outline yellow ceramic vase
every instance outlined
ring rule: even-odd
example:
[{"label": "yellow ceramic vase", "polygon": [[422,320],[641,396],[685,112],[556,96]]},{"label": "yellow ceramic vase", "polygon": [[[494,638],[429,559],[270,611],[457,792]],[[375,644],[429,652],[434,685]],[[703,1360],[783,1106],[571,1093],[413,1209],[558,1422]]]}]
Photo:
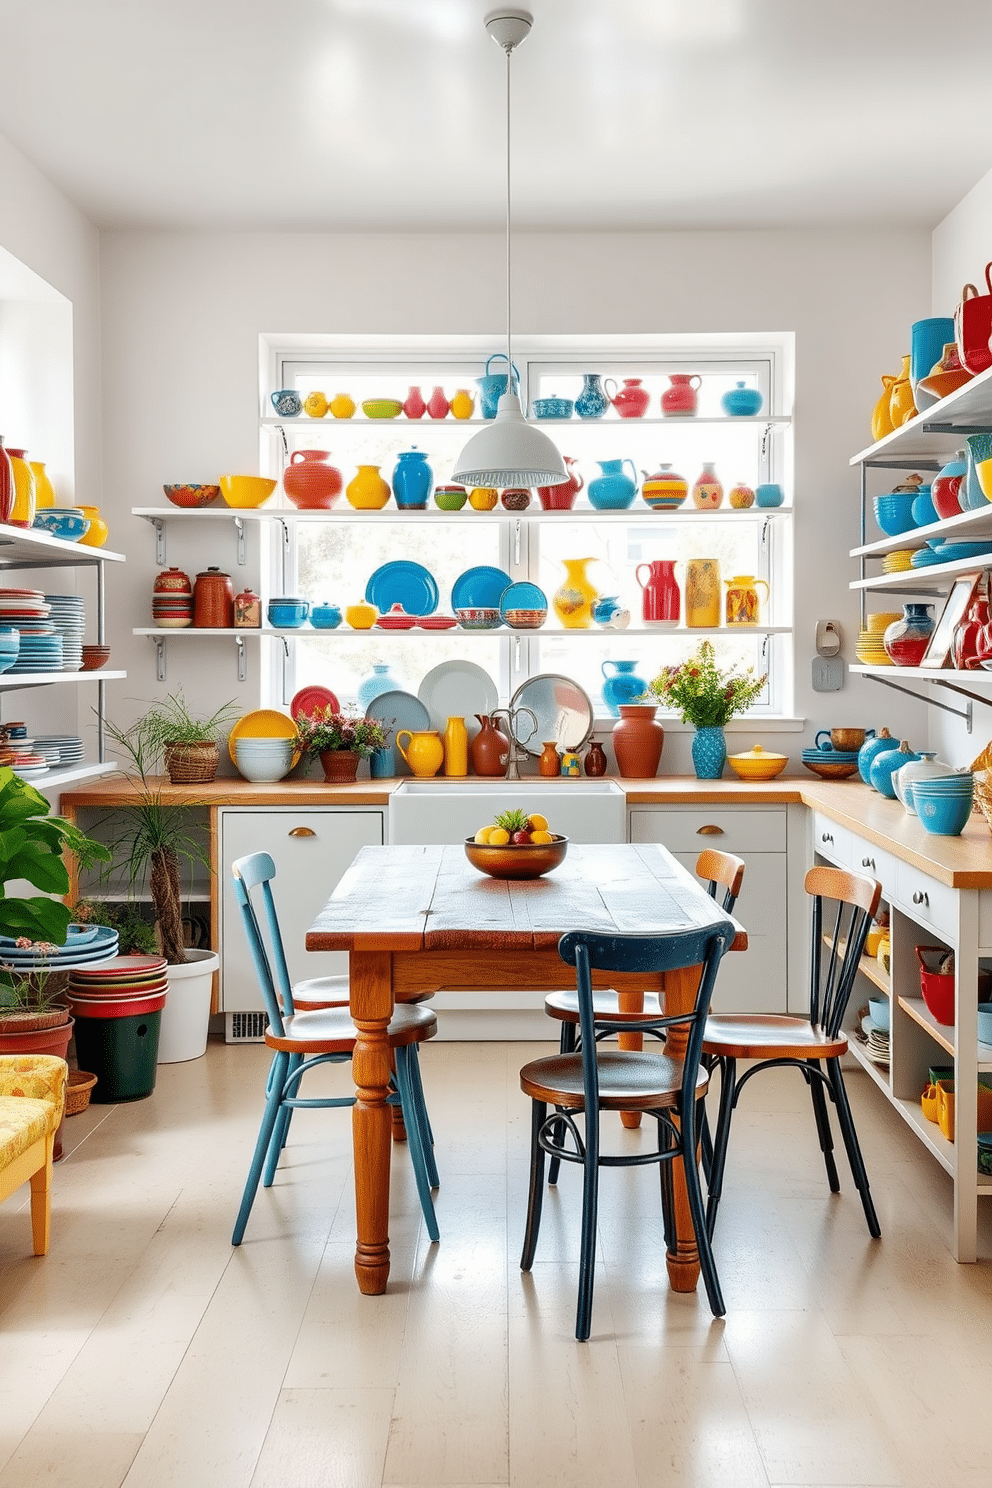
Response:
[{"label": "yellow ceramic vase", "polygon": [[443,772],[448,777],[465,777],[468,773],[468,734],[463,717],[448,717],[443,736],[444,761]]},{"label": "yellow ceramic vase", "polygon": [[351,628],[363,630],[370,629],[378,617],[378,611],[376,607],[364,601],[362,601],[346,608],[344,613],[346,622]]},{"label": "yellow ceramic vase", "polygon": [[892,432],[892,422],[890,408],[892,389],[898,379],[890,375],[883,375],[881,379],[883,387],[883,391],[877,401],[872,415],[871,424],[872,439],[876,442]]},{"label": "yellow ceramic vase", "polygon": [[329,406],[325,394],[320,391],[314,391],[308,395],[304,402],[304,411],[310,418],[322,418],[327,414]]},{"label": "yellow ceramic vase", "polygon": [[450,410],[455,419],[470,419],[474,412],[474,399],[466,389],[458,389],[451,400]]},{"label": "yellow ceramic vase", "polygon": [[347,419],[352,417],[355,412],[356,406],[350,396],[344,393],[340,393],[333,398],[328,405],[331,415],[336,418]]},{"label": "yellow ceramic vase", "polygon": [[25,450],[8,449],[13,474],[15,489],[15,497],[9,520],[10,524],[27,528],[32,526],[36,510],[36,480]]},{"label": "yellow ceramic vase", "polygon": [[95,506],[80,506],[80,510],[85,518],[89,519],[90,525],[85,534],[80,540],[80,544],[96,547],[102,547],[107,541],[109,534],[109,529],[100,514],[100,509]]},{"label": "yellow ceramic vase", "polygon": [[552,597],[552,604],[563,626],[567,628],[589,628],[592,620],[592,607],[598,597],[598,592],[588,579],[586,572],[587,565],[595,559],[589,557],[561,560],[566,571],[566,579]]},{"label": "yellow ceramic vase", "polygon": [[44,462],[36,461],[30,461],[29,466],[35,477],[36,497],[36,509],[50,508],[57,504],[56,492],[46,471]]},{"label": "yellow ceramic vase", "polygon": [[902,357],[902,368],[897,380],[893,383],[890,396],[890,416],[893,431],[917,413],[910,377],[910,355]]},{"label": "yellow ceramic vase", "polygon": [[[445,758],[445,750],[439,733],[435,731],[411,731],[406,729],[397,731],[396,744],[415,777],[428,778],[436,776]],[[408,744],[405,748],[402,740],[406,736]]]},{"label": "yellow ceramic vase", "polygon": [[701,558],[688,560],[686,564],[685,587],[685,606],[686,624],[688,628],[718,628],[721,622],[722,594],[719,566],[717,559]]},{"label": "yellow ceramic vase", "polygon": [[762,579],[743,575],[724,581],[727,587],[726,600],[726,625],[752,626],[757,625],[760,617],[760,598],[757,586],[761,586],[765,590],[764,597],[766,603],[770,594],[767,582]]},{"label": "yellow ceramic vase", "polygon": [[390,487],[380,474],[380,467],[375,465],[359,465],[356,474],[346,487],[346,495],[349,502],[355,509],[380,509],[386,505],[390,496]]},{"label": "yellow ceramic vase", "polygon": [[470,489],[468,499],[470,505],[473,509],[482,511],[491,510],[496,506],[499,495],[498,488],[475,487]]}]

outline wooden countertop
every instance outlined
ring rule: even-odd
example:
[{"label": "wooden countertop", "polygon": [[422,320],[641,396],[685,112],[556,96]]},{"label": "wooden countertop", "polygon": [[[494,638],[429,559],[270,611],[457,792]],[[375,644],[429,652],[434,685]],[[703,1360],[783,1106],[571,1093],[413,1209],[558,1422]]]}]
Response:
[{"label": "wooden countertop", "polygon": [[[784,776],[770,782],[746,783],[735,778],[703,782],[692,777],[659,777],[643,780],[617,779],[630,805],[805,805],[948,886],[961,889],[992,889],[992,835],[982,816],[973,814],[960,837],[941,837],[928,834],[917,818],[906,813],[898,801],[889,801],[859,781],[828,782],[804,777]],[[303,807],[345,805],[387,806],[399,780],[364,780],[351,785],[328,785],[319,780],[289,780],[262,786],[238,778],[224,778],[194,786],[174,786],[164,779],[155,783],[164,804],[207,806],[274,806]],[[124,776],[104,777],[61,793],[59,808],[71,815],[81,807],[123,805],[135,799],[136,791]],[[569,782],[548,782],[550,788],[566,790]]]}]

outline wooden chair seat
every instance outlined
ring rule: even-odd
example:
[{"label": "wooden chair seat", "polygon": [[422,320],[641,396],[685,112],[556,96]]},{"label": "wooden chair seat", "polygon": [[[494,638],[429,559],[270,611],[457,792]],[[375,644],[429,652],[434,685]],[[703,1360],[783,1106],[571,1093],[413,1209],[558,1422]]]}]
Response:
[{"label": "wooden chair seat", "polygon": [[711,1015],[706,1022],[702,1055],[746,1059],[780,1058],[809,1059],[838,1058],[848,1050],[848,1040],[842,1033],[831,1039],[821,1027],[815,1027],[806,1020],[794,1017],[767,1014]]},{"label": "wooden chair seat", "polygon": [[[673,1108],[677,1105],[682,1087],[683,1065],[661,1054],[604,1050],[598,1057],[599,1104],[602,1109],[619,1110],[640,1110]],[[582,1109],[586,1102],[581,1055],[558,1055],[535,1060],[523,1067],[520,1073],[521,1088],[530,1098],[572,1110]],[[705,1094],[708,1084],[708,1073],[700,1068],[695,1088],[697,1100]]]},{"label": "wooden chair seat", "polygon": [[[350,996],[349,977],[345,974],[305,979],[294,984],[292,990],[294,1007],[297,1012],[350,1006]],[[407,1001],[411,1003],[419,1003],[433,996],[433,991],[429,990],[412,995]]]},{"label": "wooden chair seat", "polygon": [[[657,993],[643,993],[643,1012],[620,1013],[618,994],[613,989],[593,992],[593,1010],[595,1021],[607,1021],[611,1018],[622,1018],[623,1022],[655,1021],[664,1014]],[[571,1023],[579,1023],[579,1009],[577,993],[572,989],[550,992],[545,998],[545,1011],[551,1017]]]},{"label": "wooden chair seat", "polygon": [[[311,1056],[320,1053],[352,1053],[357,1036],[357,1031],[346,1008],[327,1008],[300,1012],[283,1017],[284,1034],[280,1036],[269,1027],[265,1034],[265,1042],[272,1049]],[[387,1030],[390,1046],[396,1048],[433,1038],[437,1031],[437,1017],[430,1009],[412,1005],[397,1005]]]}]

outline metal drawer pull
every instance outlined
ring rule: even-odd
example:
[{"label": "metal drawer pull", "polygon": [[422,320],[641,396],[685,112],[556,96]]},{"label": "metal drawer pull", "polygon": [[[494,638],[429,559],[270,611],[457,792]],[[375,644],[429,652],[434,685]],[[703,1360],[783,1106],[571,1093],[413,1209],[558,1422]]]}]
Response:
[{"label": "metal drawer pull", "polygon": [[915,891],[912,896],[912,902],[917,905],[921,905],[929,907],[929,897],[927,891]]},{"label": "metal drawer pull", "polygon": [[875,870],[876,866],[874,859],[869,857],[863,857],[861,866]]},{"label": "metal drawer pull", "polygon": [[714,824],[704,825],[697,829],[697,835],[724,835],[724,829]]},{"label": "metal drawer pull", "polygon": [[824,832],[821,835],[821,841],[825,843],[833,843],[834,841],[833,835],[828,833]]},{"label": "metal drawer pull", "polygon": [[308,837],[316,837],[315,830],[305,826],[298,826],[293,828],[288,832],[288,836],[301,838]]}]

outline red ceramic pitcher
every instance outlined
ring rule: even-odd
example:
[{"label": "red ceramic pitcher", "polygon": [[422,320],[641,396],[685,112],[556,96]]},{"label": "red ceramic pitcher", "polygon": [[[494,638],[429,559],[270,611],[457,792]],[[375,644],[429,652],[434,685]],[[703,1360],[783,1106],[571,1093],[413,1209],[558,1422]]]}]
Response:
[{"label": "red ceramic pitcher", "polygon": [[965,284],[954,316],[956,341],[960,361],[970,373],[976,376],[992,364],[992,351],[989,346],[992,333],[992,261],[985,267],[985,276],[988,293],[982,296],[973,284]]},{"label": "red ceramic pitcher", "polygon": [[621,418],[640,418],[644,416],[650,403],[650,394],[644,389],[640,378],[623,378],[623,386],[611,396],[608,389],[611,384],[616,388],[616,382],[607,377],[604,381],[607,396]]},{"label": "red ceramic pitcher", "polygon": [[536,490],[541,507],[546,510],[567,510],[572,508],[576,496],[583,487],[585,481],[575,468],[577,462],[574,457],[563,456],[569,478],[566,482],[551,486],[537,486]]},{"label": "red ceramic pitcher", "polygon": [[697,411],[697,392],[701,384],[701,377],[697,374],[670,374],[669,379],[669,386],[661,395],[662,414],[666,416],[694,416]]},{"label": "red ceramic pitcher", "polygon": [[[635,577],[643,592],[642,609],[644,624],[656,627],[674,628],[679,624],[681,604],[680,591],[674,572],[674,561],[658,560],[640,564],[635,571]],[[650,571],[646,582],[640,576],[643,569]]]}]

